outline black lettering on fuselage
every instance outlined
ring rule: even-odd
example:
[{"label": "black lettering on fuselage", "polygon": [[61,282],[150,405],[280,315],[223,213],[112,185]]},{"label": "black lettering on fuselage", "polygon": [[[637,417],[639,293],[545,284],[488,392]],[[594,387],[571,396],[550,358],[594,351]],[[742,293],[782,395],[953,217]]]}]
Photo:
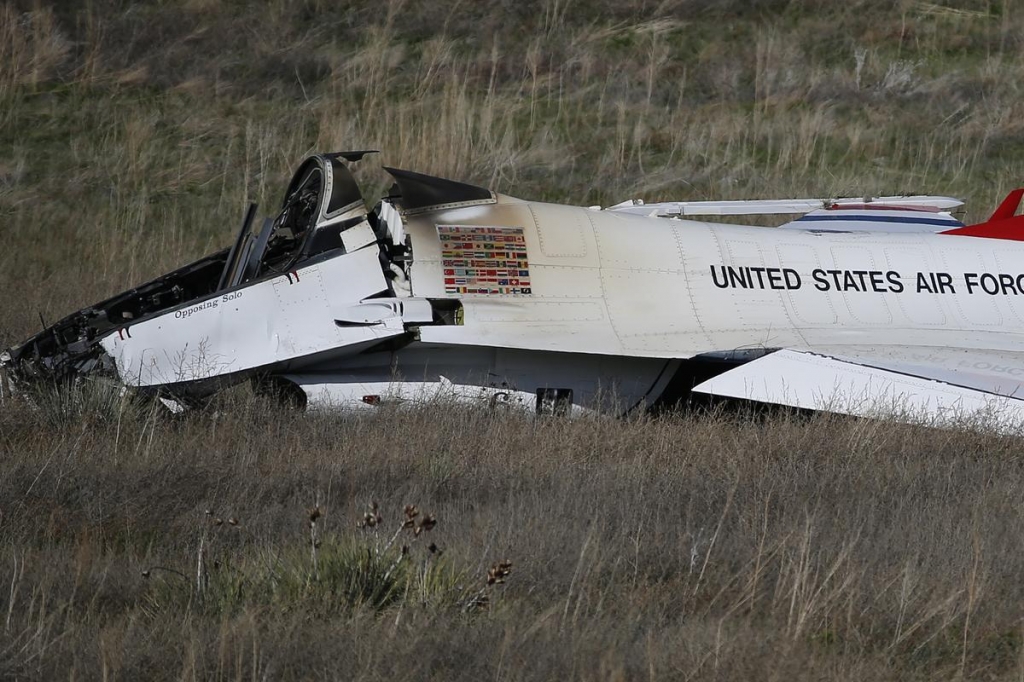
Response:
[{"label": "black lettering on fuselage", "polygon": [[883,273],[879,271],[870,271],[869,275],[872,291],[879,293],[887,291],[884,285]]},{"label": "black lettering on fuselage", "polygon": [[940,272],[935,274],[936,284],[937,282],[938,293],[950,293],[955,294],[955,290],[952,283],[952,276],[948,273]]},{"label": "black lettering on fuselage", "polygon": [[711,265],[710,270],[714,285],[719,288],[748,289],[771,289],[775,290],[800,289],[802,282],[799,274],[795,269],[787,268]]},{"label": "black lettering on fuselage", "polygon": [[967,294],[973,294],[975,289],[978,285],[978,273],[965,273],[964,276],[965,281],[965,285],[967,289]]},{"label": "black lettering on fuselage", "polygon": [[919,293],[924,292],[931,293],[935,293],[935,292],[930,283],[928,277],[926,277],[926,273],[919,272],[917,275],[917,282],[916,291]]},{"label": "black lettering on fuselage", "polygon": [[[815,268],[810,273],[814,288],[821,292],[902,293],[908,289],[899,271],[825,269]],[[719,288],[777,290],[796,290],[801,288],[803,283],[800,273],[794,268],[710,265],[713,284]],[[979,291],[992,296],[1024,296],[1024,273],[987,273],[967,272],[962,274],[965,294],[972,295]],[[915,292],[939,295],[957,295],[957,288],[953,278],[962,275],[948,272],[922,272],[913,273]],[[216,299],[208,303],[177,311],[175,317],[186,317],[207,307],[216,307]]]},{"label": "black lettering on fuselage", "polygon": [[743,288],[749,288],[750,284],[748,280],[748,275],[743,268],[736,268],[728,265],[727,270],[729,277],[729,285],[735,288],[738,285]]},{"label": "black lettering on fuselage", "polygon": [[996,277],[990,273],[983,273],[980,278],[980,286],[984,292],[991,295],[995,295],[999,293],[999,283]]},{"label": "black lettering on fuselage", "polygon": [[729,281],[727,277],[725,266],[719,266],[722,270],[722,280],[720,283],[716,271],[716,265],[711,265],[710,267],[712,279],[715,286],[719,288],[725,288],[729,286]]}]

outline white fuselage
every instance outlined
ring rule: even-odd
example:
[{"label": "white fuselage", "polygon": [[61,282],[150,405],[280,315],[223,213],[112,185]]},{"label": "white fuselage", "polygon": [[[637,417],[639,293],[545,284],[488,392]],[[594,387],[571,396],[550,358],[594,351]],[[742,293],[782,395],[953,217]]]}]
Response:
[{"label": "white fuselage", "polygon": [[467,338],[490,345],[680,359],[700,353],[761,346],[799,348],[889,345],[971,349],[1018,353],[1024,346],[1024,243],[934,234],[911,234],[814,232],[642,218],[554,205],[511,202],[444,213],[409,225],[416,256],[412,279],[416,296],[444,296],[436,224],[520,225],[526,228],[533,292],[529,297],[464,296],[466,327],[424,329],[424,339],[465,344]]},{"label": "white fuselage", "polygon": [[[1024,244],[950,235],[815,232],[659,219],[499,197],[496,204],[437,211],[406,219],[404,227],[413,251],[407,291],[389,294],[375,243],[209,298],[218,305],[194,301],[110,335],[103,342],[126,384],[154,387],[261,370],[275,371],[313,395],[343,402],[397,378],[440,386],[449,380],[530,395],[548,385],[570,387],[580,396],[593,394],[601,382],[624,392],[627,403],[652,399],[670,378],[669,363],[700,355],[744,349],[781,348],[836,352],[866,348],[884,358],[888,348],[899,349],[899,359],[942,368],[957,363],[956,349],[972,349],[972,362],[987,362],[986,373],[1017,375],[1024,343]],[[438,233],[472,227],[521,229],[530,288],[519,293],[459,293],[451,288],[451,258]],[[460,324],[422,325],[408,313],[429,299],[461,299],[464,313]],[[372,350],[383,340],[411,333],[415,339],[401,349]]]}]

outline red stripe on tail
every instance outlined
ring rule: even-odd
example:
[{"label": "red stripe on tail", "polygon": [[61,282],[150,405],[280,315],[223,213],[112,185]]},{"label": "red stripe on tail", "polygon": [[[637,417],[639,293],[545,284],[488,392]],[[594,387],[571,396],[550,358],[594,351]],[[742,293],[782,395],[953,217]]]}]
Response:
[{"label": "red stripe on tail", "polygon": [[1015,215],[1024,196],[1024,188],[1019,188],[1010,192],[988,220],[982,223],[941,232],[940,234],[954,235],[1020,241],[1024,241],[1024,215]]}]

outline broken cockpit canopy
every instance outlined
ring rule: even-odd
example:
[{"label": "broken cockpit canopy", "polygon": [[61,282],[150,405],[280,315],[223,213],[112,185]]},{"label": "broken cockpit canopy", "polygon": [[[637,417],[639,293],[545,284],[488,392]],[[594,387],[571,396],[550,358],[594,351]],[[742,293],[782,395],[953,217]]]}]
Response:
[{"label": "broken cockpit canopy", "polygon": [[491,190],[461,182],[390,167],[383,167],[396,181],[391,193],[405,215],[410,216],[443,208],[458,208],[479,205],[493,204],[497,202],[496,195]]},{"label": "broken cockpit canopy", "polygon": [[346,163],[361,160],[368,150],[311,156],[302,163],[289,184],[278,216],[263,222],[258,233],[251,230],[257,206],[251,204],[233,246],[205,257],[146,283],[69,315],[3,355],[3,366],[15,381],[39,380],[66,381],[90,372],[114,370],[98,342],[113,332],[130,333],[130,325],[154,315],[201,300],[254,280],[288,271],[307,258],[345,246],[340,234],[348,228],[366,220],[368,213],[358,186]]},{"label": "broken cockpit canopy", "polygon": [[235,244],[229,252],[218,288],[230,288],[269,273],[278,274],[289,271],[302,259],[336,248],[344,248],[340,234],[346,229],[366,219],[368,213],[359,188],[353,176],[340,159],[352,161],[360,159],[369,151],[362,151],[313,156],[306,160],[295,173],[287,189],[281,211],[275,220],[266,219],[259,232],[253,235],[248,225],[244,223]]}]

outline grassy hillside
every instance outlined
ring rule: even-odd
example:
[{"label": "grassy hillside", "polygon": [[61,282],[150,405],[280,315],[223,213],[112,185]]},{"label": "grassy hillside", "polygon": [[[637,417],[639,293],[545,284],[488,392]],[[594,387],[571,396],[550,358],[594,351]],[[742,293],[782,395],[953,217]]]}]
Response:
[{"label": "grassy hillside", "polygon": [[[131,407],[0,412],[5,474],[0,483],[3,504],[0,678],[5,679],[423,679],[1017,679],[1022,669],[1021,451],[1017,440],[825,417],[761,422],[736,417],[532,422],[507,415],[433,410],[346,421],[281,413],[241,401],[218,414],[172,423]],[[437,519],[431,530],[401,530],[407,503]],[[512,573],[488,586],[488,574],[505,560]],[[378,503],[379,525],[364,527],[372,502]]]},{"label": "grassy hillside", "polygon": [[[184,421],[167,421],[146,407],[100,395],[71,393],[35,410],[19,404],[0,410],[0,679],[683,679],[1011,679],[1024,673],[1020,536],[1024,477],[1019,440],[832,418],[667,417],[656,420],[525,421],[513,416],[439,411],[344,422],[280,413],[242,394]],[[514,195],[583,204],[644,200],[854,195],[905,192],[946,193],[969,200],[968,219],[984,217],[1007,190],[1023,183],[1024,12],[1009,0],[920,1],[700,0],[609,2],[346,2],[276,0],[257,6],[224,0],[7,4],[0,13],[0,349],[17,342],[62,315],[230,243],[248,200],[272,212],[295,165],[311,151],[376,148],[357,173],[371,195],[387,186],[381,163],[483,184]],[[420,507],[404,531],[406,504]]]}]

